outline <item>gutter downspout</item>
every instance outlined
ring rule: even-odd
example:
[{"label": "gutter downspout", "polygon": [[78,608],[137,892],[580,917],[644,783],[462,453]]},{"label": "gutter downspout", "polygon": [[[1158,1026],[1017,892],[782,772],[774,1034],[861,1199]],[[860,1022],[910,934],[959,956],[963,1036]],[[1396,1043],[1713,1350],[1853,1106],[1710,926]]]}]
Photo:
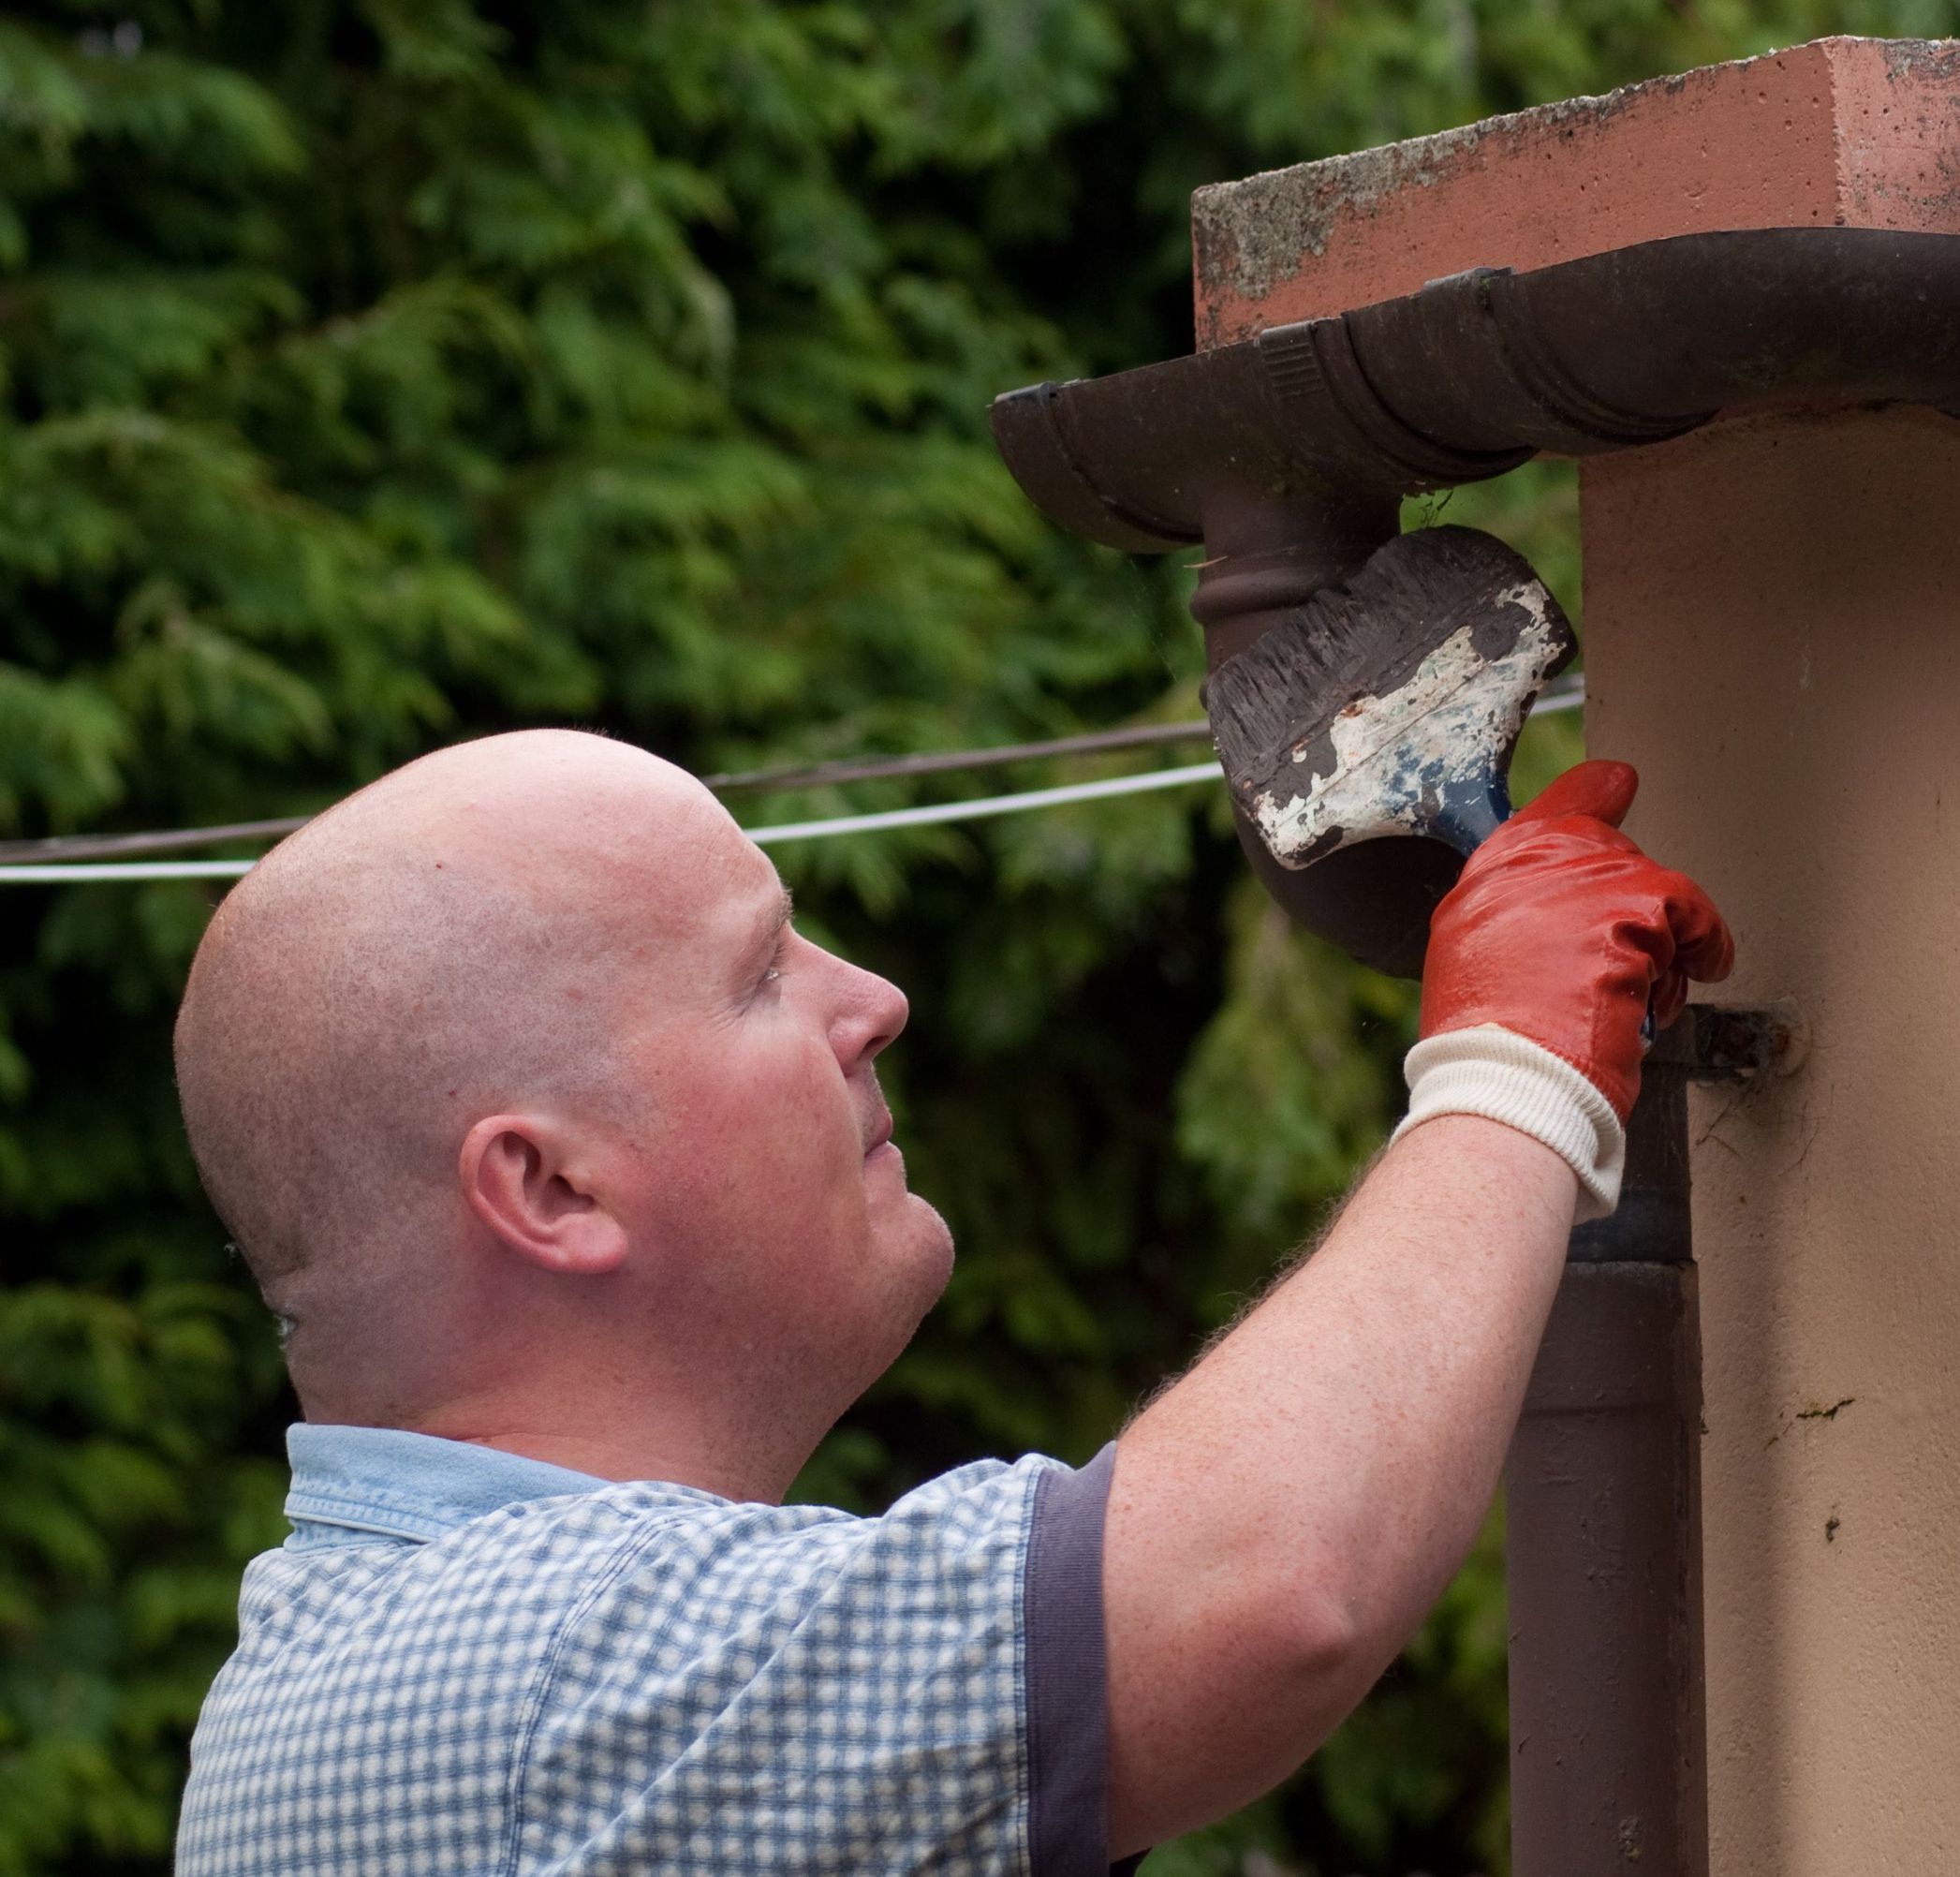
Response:
[{"label": "gutter downspout", "polygon": [[1575,1231],[1506,1466],[1512,1862],[1515,1877],[1708,1877],[1708,1847],[1700,1511],[1701,1352],[1699,1299],[1688,1215],[1686,1020],[1661,1038],[1647,1065],[1628,1131],[1628,1165],[1618,1212]]}]

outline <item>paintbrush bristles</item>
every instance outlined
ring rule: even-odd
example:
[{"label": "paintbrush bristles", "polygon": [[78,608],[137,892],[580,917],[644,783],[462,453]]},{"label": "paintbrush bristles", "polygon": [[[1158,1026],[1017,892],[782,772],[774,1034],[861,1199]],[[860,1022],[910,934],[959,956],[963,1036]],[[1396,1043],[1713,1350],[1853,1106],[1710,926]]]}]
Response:
[{"label": "paintbrush bristles", "polygon": [[1532,614],[1506,599],[1524,587],[1541,597],[1569,653],[1575,646],[1563,615],[1525,560],[1500,540],[1474,530],[1451,526],[1413,531],[1387,541],[1345,586],[1323,588],[1280,625],[1219,667],[1207,685],[1206,704],[1221,762],[1243,806],[1260,791],[1303,773],[1331,773],[1334,759],[1329,732],[1336,718],[1360,700],[1385,695],[1404,685],[1433,652],[1467,626],[1478,654],[1494,660],[1511,648]]},{"label": "paintbrush bristles", "polygon": [[1204,702],[1221,762],[1233,783],[1271,771],[1276,752],[1289,749],[1354,699],[1357,676],[1372,685],[1365,655],[1379,648],[1379,635],[1343,587],[1329,587],[1316,593],[1286,620],[1220,667],[1208,682]]}]

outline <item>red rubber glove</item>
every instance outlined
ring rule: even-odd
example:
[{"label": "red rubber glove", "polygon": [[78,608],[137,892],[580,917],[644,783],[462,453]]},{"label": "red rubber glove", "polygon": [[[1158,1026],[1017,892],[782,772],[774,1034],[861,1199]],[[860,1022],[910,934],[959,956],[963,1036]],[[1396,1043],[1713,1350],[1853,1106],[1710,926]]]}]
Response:
[{"label": "red rubber glove", "polygon": [[1692,880],[1648,859],[1617,827],[1634,798],[1639,779],[1630,764],[1595,760],[1571,768],[1477,850],[1434,915],[1422,993],[1421,1027],[1422,1038],[1493,1024],[1541,1045],[1577,1069],[1603,1096],[1623,1126],[1638,1092],[1643,1052],[1640,1032],[1650,1000],[1662,1027],[1681,1013],[1689,980],[1714,983],[1727,976],[1734,961],[1732,934],[1707,894]]}]

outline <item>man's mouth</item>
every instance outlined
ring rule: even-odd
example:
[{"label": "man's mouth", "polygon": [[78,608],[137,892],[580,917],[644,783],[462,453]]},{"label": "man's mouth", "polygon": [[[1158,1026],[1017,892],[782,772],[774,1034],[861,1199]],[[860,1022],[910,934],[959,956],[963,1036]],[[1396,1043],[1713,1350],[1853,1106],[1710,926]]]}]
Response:
[{"label": "man's mouth", "polygon": [[893,1118],[889,1109],[881,1109],[866,1141],[864,1155],[867,1159],[891,1141],[894,1129]]}]

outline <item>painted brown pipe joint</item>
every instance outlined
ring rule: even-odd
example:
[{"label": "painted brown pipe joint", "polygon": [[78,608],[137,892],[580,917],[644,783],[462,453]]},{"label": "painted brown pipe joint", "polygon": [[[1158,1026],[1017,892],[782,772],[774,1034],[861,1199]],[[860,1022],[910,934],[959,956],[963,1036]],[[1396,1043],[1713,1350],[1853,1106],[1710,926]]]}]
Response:
[{"label": "painted brown pipe joint", "polygon": [[[1343,583],[1399,529],[1399,498],[1380,490],[1362,489],[1340,500],[1326,494],[1278,495],[1230,482],[1215,490],[1205,509],[1205,559],[1200,565],[1190,610],[1204,629],[1208,672],[1247,646],[1321,588]],[[1310,869],[1284,867],[1235,805],[1234,824],[1245,861],[1266,891],[1292,920],[1374,964],[1393,963],[1393,922],[1407,923],[1407,905],[1434,906],[1461,869],[1458,856],[1438,843],[1420,840],[1385,841],[1334,853]]]}]

